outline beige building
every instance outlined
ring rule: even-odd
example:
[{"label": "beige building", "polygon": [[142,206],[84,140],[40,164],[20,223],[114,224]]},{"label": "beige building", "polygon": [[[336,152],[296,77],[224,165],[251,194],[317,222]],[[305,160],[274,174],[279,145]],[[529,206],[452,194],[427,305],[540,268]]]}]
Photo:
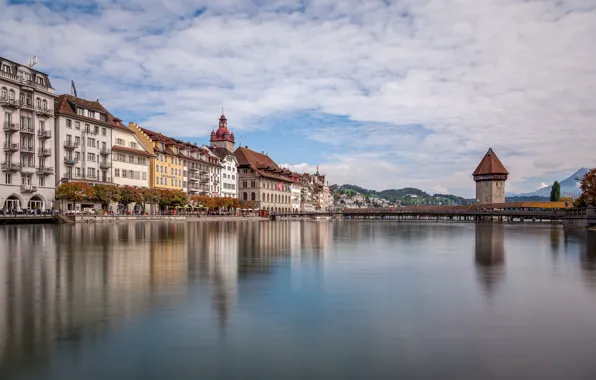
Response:
[{"label": "beige building", "polygon": [[508,172],[497,156],[493,151],[491,147],[489,149],[477,167],[473,174],[474,180],[476,183],[476,199],[479,204],[484,204],[505,203],[505,182],[508,177]]}]

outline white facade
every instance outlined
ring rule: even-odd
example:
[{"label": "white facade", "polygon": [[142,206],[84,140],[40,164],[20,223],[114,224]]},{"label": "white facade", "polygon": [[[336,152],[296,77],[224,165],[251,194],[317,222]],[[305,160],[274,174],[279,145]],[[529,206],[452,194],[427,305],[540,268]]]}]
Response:
[{"label": "white facade", "polygon": [[291,197],[290,201],[291,207],[293,212],[299,212],[300,210],[301,203],[302,197],[302,187],[300,184],[296,183],[291,185]]},{"label": "white facade", "polygon": [[[108,116],[107,111],[98,109],[101,105],[68,95],[60,95],[57,100],[57,107],[63,105],[69,112],[62,112],[58,108],[56,123],[56,162],[58,182],[81,181],[93,183],[112,183],[111,173],[112,169],[111,155],[112,137],[112,126],[107,122]],[[93,106],[94,109],[85,108],[86,105]]]},{"label": "white facade", "polygon": [[149,165],[151,156],[148,151],[132,131],[130,132],[117,128],[113,128],[112,133],[113,140],[112,149],[112,177],[114,183],[120,186],[131,186],[139,188],[149,188],[150,169]]},{"label": "white facade", "polygon": [[206,161],[207,167],[209,196],[218,197],[222,197],[221,188],[221,178],[222,168],[221,161],[218,156],[213,153],[206,145],[202,147],[206,154],[202,158]]},{"label": "white facade", "polygon": [[0,58],[0,116],[2,120],[3,132],[0,136],[0,144],[3,148],[4,155],[1,160],[0,195],[0,202],[7,210],[38,209],[44,210],[53,207],[55,191],[54,151],[52,147],[54,143],[55,130],[54,123],[54,92],[47,75],[22,65]]},{"label": "white facade", "polygon": [[225,157],[221,162],[222,165],[220,182],[221,180],[221,196],[224,197],[238,198],[237,174],[238,172],[238,162],[234,155],[230,154],[225,156]]}]

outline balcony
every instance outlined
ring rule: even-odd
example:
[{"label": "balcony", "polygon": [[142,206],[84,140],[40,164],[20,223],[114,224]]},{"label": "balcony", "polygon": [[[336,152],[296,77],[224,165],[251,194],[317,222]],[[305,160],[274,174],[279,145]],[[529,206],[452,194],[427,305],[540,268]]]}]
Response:
[{"label": "balcony", "polygon": [[52,134],[51,135],[51,130],[39,130],[38,133],[38,138],[43,139],[47,139],[51,138]]},{"label": "balcony", "polygon": [[64,143],[64,148],[69,149],[74,149],[79,147],[80,143],[78,142],[74,142],[71,140],[66,140]]},{"label": "balcony", "polygon": [[41,157],[48,157],[52,155],[52,150],[48,148],[42,149],[41,147],[38,151],[38,155]]},{"label": "balcony", "polygon": [[21,150],[22,153],[34,154],[35,151],[33,146],[21,146],[20,150]]},{"label": "balcony", "polygon": [[35,133],[35,128],[31,126],[20,125],[20,131],[21,133],[32,134],[34,135]]},{"label": "balcony", "polygon": [[208,183],[209,181],[209,179],[207,178],[201,178],[200,181],[202,183]]},{"label": "balcony", "polygon": [[24,101],[20,101],[19,103],[21,108],[27,109],[30,110],[34,110],[35,108],[33,103],[29,101],[30,102]]},{"label": "balcony", "polygon": [[99,154],[102,155],[109,155],[111,154],[111,150],[107,148],[101,148]]},{"label": "balcony", "polygon": [[9,132],[17,132],[21,129],[20,128],[19,124],[12,123],[10,122],[5,122],[4,125],[3,130]]},{"label": "balcony", "polygon": [[197,167],[191,167],[188,169],[192,172],[198,172],[199,170],[199,168]]},{"label": "balcony", "polygon": [[101,163],[100,161],[100,168],[105,169],[109,169],[111,166],[111,162],[106,161],[102,161]]},{"label": "balcony", "polygon": [[35,113],[42,116],[46,117],[50,117],[53,115],[53,111],[47,108],[40,107],[36,107],[35,109]]},{"label": "balcony", "polygon": [[13,143],[5,142],[4,145],[4,151],[9,152],[15,152],[19,150],[20,146],[18,143]]},{"label": "balcony", "polygon": [[97,182],[103,182],[110,183],[112,182],[112,178],[108,176],[104,176],[98,175],[100,176],[95,176],[85,175],[84,178],[85,180]]},{"label": "balcony", "polygon": [[192,174],[189,178],[190,181],[194,182],[198,182],[200,179],[200,178],[196,176],[192,176]]},{"label": "balcony", "polygon": [[33,185],[28,185],[22,184],[21,187],[20,186],[22,192],[36,192],[37,190],[37,186]]},{"label": "balcony", "polygon": [[26,174],[31,174],[35,173],[39,169],[34,166],[21,166],[20,169],[21,173]]},{"label": "balcony", "polygon": [[0,164],[2,172],[3,171],[10,172],[19,171],[21,166],[20,163],[6,162],[4,162]]},{"label": "balcony", "polygon": [[0,105],[6,107],[14,108],[18,108],[18,103],[15,99],[3,98],[1,99],[0,100]]},{"label": "balcony", "polygon": [[78,159],[74,158],[72,158],[64,157],[64,164],[67,165],[74,165],[78,163],[79,161]]},{"label": "balcony", "polygon": [[39,175],[49,175],[54,174],[54,168],[52,167],[44,167],[46,166],[37,168],[36,173]]}]

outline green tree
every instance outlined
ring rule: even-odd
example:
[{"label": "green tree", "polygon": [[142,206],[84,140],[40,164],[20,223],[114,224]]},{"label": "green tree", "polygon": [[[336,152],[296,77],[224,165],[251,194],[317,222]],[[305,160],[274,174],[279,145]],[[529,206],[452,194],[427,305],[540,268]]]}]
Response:
[{"label": "green tree", "polygon": [[550,201],[552,202],[556,202],[560,200],[560,185],[558,181],[555,181],[552,186],[550,197]]},{"label": "green tree", "polygon": [[138,193],[140,198],[142,199],[141,202],[143,205],[143,209],[147,209],[146,208],[147,205],[151,205],[160,204],[161,196],[161,194],[159,190],[150,188],[142,188],[144,189],[139,189]]},{"label": "green tree", "polygon": [[119,202],[121,198],[119,188],[115,186],[111,185],[103,185],[99,184],[92,187],[93,190],[92,201],[102,204],[102,209],[106,210],[111,202]]},{"label": "green tree", "polygon": [[93,195],[93,189],[89,184],[81,182],[68,182],[60,185],[56,190],[56,199],[61,200],[70,201],[74,203],[72,209],[74,210],[76,201],[89,200]]}]

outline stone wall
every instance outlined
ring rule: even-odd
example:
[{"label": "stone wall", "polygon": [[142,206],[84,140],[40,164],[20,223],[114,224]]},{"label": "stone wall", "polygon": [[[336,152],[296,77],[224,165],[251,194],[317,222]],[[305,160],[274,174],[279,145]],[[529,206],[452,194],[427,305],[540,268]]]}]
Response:
[{"label": "stone wall", "polygon": [[94,216],[78,215],[74,217],[75,223],[92,223],[115,222],[140,221],[186,221],[188,216],[172,215],[168,215],[164,216],[158,215],[121,216]]}]

